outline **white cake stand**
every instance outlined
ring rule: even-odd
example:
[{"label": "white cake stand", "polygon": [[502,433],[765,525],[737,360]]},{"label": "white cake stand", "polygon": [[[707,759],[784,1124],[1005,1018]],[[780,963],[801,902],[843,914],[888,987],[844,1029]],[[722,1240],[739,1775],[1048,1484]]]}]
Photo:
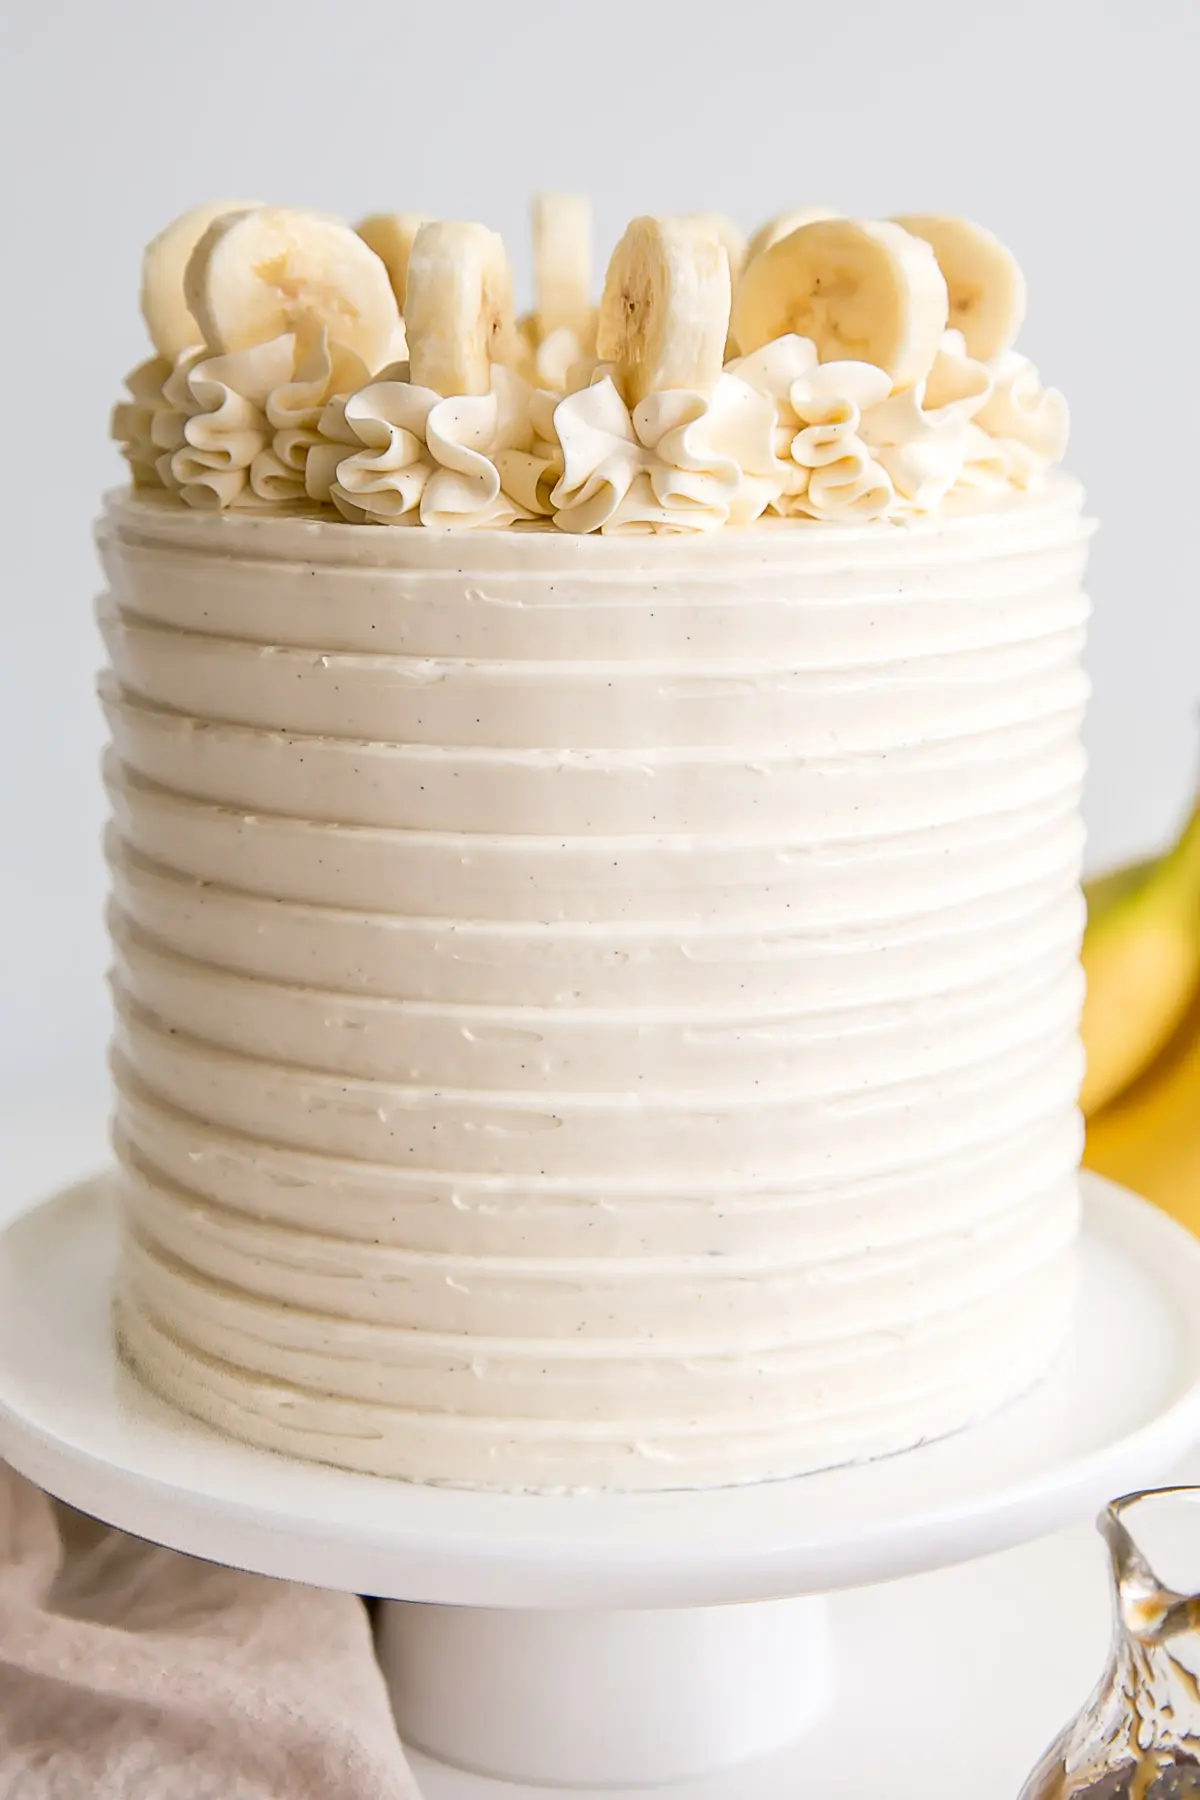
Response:
[{"label": "white cake stand", "polygon": [[117,1223],[102,1177],[60,1193],[17,1219],[0,1238],[0,1454],[29,1478],[86,1512],[144,1537],[224,1564],[400,1602],[383,1610],[380,1650],[404,1740],[438,1760],[419,1759],[425,1800],[516,1799],[497,1779],[556,1788],[648,1786],[709,1774],[692,1792],[706,1800],[799,1791],[800,1762],[765,1785],[742,1764],[779,1754],[821,1715],[834,1690],[824,1594],[977,1556],[1056,1529],[1126,1489],[1158,1480],[1200,1437],[1200,1243],[1157,1211],[1108,1184],[1087,1177],[1081,1287],[1071,1342],[1051,1377],[1033,1394],[965,1434],[884,1461],[797,1480],[697,1495],[499,1497],[399,1484],[308,1465],[226,1441],[144,1393],[115,1360],[108,1317]]}]

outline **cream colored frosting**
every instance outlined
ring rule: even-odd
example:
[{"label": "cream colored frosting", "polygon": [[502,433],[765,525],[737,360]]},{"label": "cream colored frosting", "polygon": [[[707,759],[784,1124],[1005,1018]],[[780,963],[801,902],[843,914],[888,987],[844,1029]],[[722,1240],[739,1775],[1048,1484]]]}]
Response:
[{"label": "cream colored frosting", "polygon": [[[1034,493],[977,494],[905,525],[764,519],[740,531],[572,534],[541,525],[461,537],[247,512],[202,517],[164,501],[113,501],[102,527],[112,873],[118,1153],[127,1224],[118,1324],[127,1355],[151,1386],[223,1429],[282,1450],[407,1478],[513,1488],[657,1488],[755,1480],[885,1452],[963,1425],[1035,1381],[1066,1328],[1076,1216],[1082,646],[1084,529],[1076,484],[1051,474]],[[695,445],[688,412],[663,427]]]},{"label": "cream colored frosting", "polygon": [[339,443],[355,441],[362,447],[338,461],[330,489],[331,498],[346,518],[389,524],[418,523],[435,528],[503,526],[529,514],[502,490],[501,467],[505,452],[528,452],[532,442],[528,389],[522,379],[500,364],[493,364],[491,390],[487,395],[443,397],[409,381],[407,364],[360,390],[330,412],[329,433]]},{"label": "cream colored frosting", "polygon": [[164,486],[158,464],[162,451],[155,435],[155,420],[166,407],[163,390],[174,366],[166,357],[154,356],[135,367],[126,378],[127,398],[114,407],[110,423],[110,434],[120,445],[129,467],[134,488]]},{"label": "cream colored frosting", "polygon": [[788,334],[730,365],[743,381],[771,399],[775,410],[774,437],[778,452],[779,492],[772,500],[776,511],[829,519],[876,518],[885,513],[894,501],[894,490],[885,469],[873,458],[859,431],[864,410],[887,400],[892,382],[882,370],[863,362],[819,363],[815,345],[807,339]]},{"label": "cream colored frosting", "polygon": [[789,335],[730,365],[745,381],[772,399],[776,408],[779,490],[768,502],[775,511],[826,520],[895,517],[937,510],[956,487],[1030,487],[1066,449],[1067,415],[1061,395],[1042,389],[1028,360],[1008,354],[989,366],[969,357],[960,332],[947,331],[932,370],[912,386],[893,393],[889,379],[871,364],[851,361],[818,363],[815,348],[808,340]]},{"label": "cream colored frosting", "polygon": [[722,374],[711,396],[676,390],[651,393],[630,410],[620,395],[610,366],[599,364],[589,384],[560,401],[552,413],[562,472],[549,498],[555,525],[568,532],[638,533],[710,530],[728,523],[745,525],[758,516],[779,490],[773,446],[774,410],[768,399],[734,374]]},{"label": "cream colored frosting", "polygon": [[184,355],[163,387],[168,413],[162,420],[164,443],[170,447],[169,465],[163,476],[190,506],[209,510],[260,503],[250,481],[251,465],[270,443],[271,431],[264,408],[272,389],[291,380],[294,370],[294,340],[290,334],[250,349],[225,355]]},{"label": "cream colored frosting", "polygon": [[188,350],[169,371],[157,358],[135,370],[111,423],[138,486],[164,485],[197,509],[287,510],[306,504],[335,507],[347,522],[454,528],[503,527],[543,517],[568,534],[670,534],[749,524],[767,510],[830,522],[904,517],[939,509],[955,491],[1025,489],[1036,484],[1065,450],[1068,419],[1062,395],[1043,388],[1030,361],[1010,351],[988,366],[968,357],[960,333],[949,331],[930,374],[897,393],[885,372],[866,362],[820,362],[812,342],[790,334],[728,364],[710,396],[677,389],[651,393],[630,410],[608,365],[578,360],[579,340],[567,329],[549,335],[525,371],[549,384],[540,390],[504,364],[493,364],[489,394],[445,397],[410,382],[407,364],[396,364],[369,382],[361,362],[320,335],[287,335],[228,357]]},{"label": "cream colored frosting", "polygon": [[359,356],[337,344],[323,330],[307,338],[295,337],[291,377],[268,390],[263,408],[273,436],[252,462],[249,473],[251,487],[259,499],[285,505],[302,503],[310,494],[307,462],[323,441],[318,423],[333,397],[350,394],[361,387],[369,375]]},{"label": "cream colored frosting", "polygon": [[1066,400],[1057,390],[1044,388],[1031,361],[1017,352],[1007,352],[990,366],[992,387],[984,405],[974,415],[963,479],[968,483],[1002,490],[1006,485],[1022,489],[1035,485],[1065,452],[1069,429],[1069,414]]},{"label": "cream colored frosting", "polygon": [[962,478],[968,454],[970,420],[977,418],[993,392],[993,375],[985,365],[967,355],[964,340],[958,331],[946,332],[942,349],[930,372],[915,385],[870,407],[861,420],[862,437],[893,483],[897,510],[931,511],[937,508]]},{"label": "cream colored frosting", "polygon": [[358,357],[336,344],[322,331],[286,335],[234,354],[214,357],[201,349],[187,350],[172,365],[157,357],[137,368],[127,380],[131,399],[115,409],[111,428],[130,464],[136,486],[165,486],[198,510],[234,508],[280,510],[307,500],[306,464],[313,447],[321,443],[317,422],[332,396],[360,388],[368,373]]}]

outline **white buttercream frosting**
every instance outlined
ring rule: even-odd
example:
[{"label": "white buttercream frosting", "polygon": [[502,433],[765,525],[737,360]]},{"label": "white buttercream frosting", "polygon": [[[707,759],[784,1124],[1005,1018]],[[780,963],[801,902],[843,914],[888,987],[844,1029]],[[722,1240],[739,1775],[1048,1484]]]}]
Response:
[{"label": "white buttercream frosting", "polygon": [[161,421],[170,451],[166,479],[190,506],[211,511],[235,505],[253,507],[261,502],[250,483],[250,467],[271,441],[271,429],[264,409],[272,389],[291,379],[294,367],[294,338],[289,334],[253,348],[224,355],[185,356],[178,361],[163,390],[170,413]]},{"label": "white buttercream frosting", "polygon": [[250,483],[257,497],[284,505],[302,503],[309,495],[308,458],[323,441],[318,426],[325,409],[335,397],[348,395],[360,389],[370,374],[358,355],[331,341],[325,329],[317,333],[295,339],[291,376],[268,391],[263,408],[273,436],[250,466]]},{"label": "white buttercream frosting", "polygon": [[168,407],[162,391],[174,368],[170,360],[155,355],[133,369],[126,378],[127,397],[114,407],[110,424],[111,437],[119,444],[129,466],[133,487],[162,487],[164,483],[158,465],[162,451],[154,431],[156,417]]},{"label": "white buttercream frosting", "polygon": [[567,532],[639,533],[705,531],[728,523],[749,524],[780,490],[773,445],[774,409],[768,398],[732,372],[721,375],[711,396],[682,391],[651,393],[631,410],[622,398],[609,367],[601,363],[586,386],[557,403],[552,418],[563,470],[549,498],[555,524]]},{"label": "white buttercream frosting", "polygon": [[1031,360],[1011,350],[989,365],[992,387],[983,405],[975,412],[964,477],[971,485],[1026,488],[1036,484],[1065,453],[1069,431],[1069,409],[1061,392],[1043,387]]},{"label": "white buttercream frosting", "polygon": [[1061,394],[1042,386],[1030,361],[1010,351],[988,366],[968,357],[959,333],[949,332],[928,376],[895,394],[885,373],[861,361],[820,363],[811,341],[787,335],[728,365],[710,396],[675,390],[652,393],[630,410],[608,366],[574,360],[579,342],[564,330],[560,362],[542,389],[497,363],[488,395],[443,397],[409,382],[407,364],[397,364],[369,383],[358,359],[320,335],[287,335],[231,356],[188,350],[171,366],[155,358],[133,370],[111,424],[138,486],[165,486],[196,508],[280,510],[311,504],[335,506],[348,522],[421,524],[436,528],[503,526],[543,516],[568,533],[640,534],[700,531],[752,522],[765,510],[829,521],[894,517],[935,510],[953,490],[1026,488],[1036,484],[1065,450],[1069,417]]},{"label": "white buttercream frosting", "polygon": [[864,412],[885,401],[891,389],[890,377],[870,364],[850,361],[814,365],[791,380],[781,403],[781,426],[789,437],[787,455],[798,473],[794,489],[788,494],[786,510],[795,510],[816,518],[877,518],[889,510],[895,498],[891,480],[861,433]]},{"label": "white buttercream frosting", "polygon": [[[960,333],[948,331],[933,369],[912,386],[893,393],[889,378],[871,364],[851,361],[818,362],[815,346],[805,339],[787,335],[730,365],[744,380],[772,399],[776,408],[776,446],[781,474],[779,493],[769,503],[778,512],[828,520],[891,517],[936,510],[958,485],[983,485],[968,468],[973,458],[992,457],[990,429],[1012,426],[1013,404],[997,405],[998,385],[1012,386],[1011,358],[1002,358],[994,369],[969,357]],[[1003,485],[1015,468],[1015,457],[1002,446],[985,467],[999,471],[995,485]],[[1012,475],[1015,485],[1024,486],[1062,453],[1065,443],[1065,415],[1059,447],[1035,469],[1031,458],[1024,462],[1028,477]],[[1040,404],[1026,391],[1028,405],[1041,421]],[[1048,421],[1038,442],[1049,445],[1053,434]],[[1045,409],[1057,420],[1056,407],[1047,399]]]},{"label": "white buttercream frosting", "polygon": [[135,484],[160,484],[177,493],[190,505],[201,510],[290,508],[307,500],[306,461],[320,439],[316,423],[333,395],[360,387],[368,373],[357,355],[333,344],[322,331],[300,335],[290,333],[247,350],[216,357],[199,348],[183,353],[172,366],[158,358],[134,371],[129,380],[131,401],[114,412],[113,431],[135,471]]},{"label": "white buttercream frosting", "polygon": [[444,397],[411,383],[404,363],[367,382],[360,361],[320,335],[286,336],[226,357],[188,350],[171,367],[155,358],[133,371],[111,424],[138,486],[164,485],[196,508],[282,510],[309,504],[333,506],[351,523],[419,524],[440,529],[505,526],[542,517],[567,533],[644,534],[703,531],[753,522],[764,510],[827,521],[898,517],[936,510],[953,491],[1023,489],[1035,485],[1065,450],[1068,420],[1062,395],[1042,387],[1030,361],[1010,351],[988,366],[968,357],[960,333],[950,331],[928,376],[896,393],[884,372],[863,362],[819,362],[812,342],[789,335],[729,364],[709,396],[678,390],[652,393],[630,410],[608,365],[574,361],[569,392],[533,387],[513,370],[495,363],[488,395]]},{"label": "white buttercream frosting", "polygon": [[977,416],[992,392],[993,379],[988,367],[967,355],[964,341],[958,331],[948,331],[931,372],[911,387],[868,408],[861,420],[862,437],[893,483],[897,510],[933,511],[962,479],[968,451],[970,421]]},{"label": "white buttercream frosting", "polygon": [[[334,520],[115,501],[102,528],[112,866],[118,1152],[127,1231],[117,1316],[127,1356],[153,1387],[223,1430],[299,1455],[408,1478],[508,1488],[697,1486],[778,1476],[889,1451],[961,1425],[1029,1386],[1048,1365],[1068,1320],[1078,1150],[1082,568],[1086,537],[1076,485],[1051,474],[1035,493],[947,497],[937,515],[805,527],[770,515],[738,532],[476,532],[365,531]],[[663,506],[714,505],[722,474],[686,406],[646,428],[663,468],[696,480]],[[551,396],[525,456],[550,443]]]},{"label": "white buttercream frosting", "polygon": [[410,381],[405,364],[355,393],[328,416],[328,433],[337,443],[356,441],[360,448],[338,460],[329,495],[346,518],[388,524],[422,524],[433,528],[503,526],[530,515],[502,487],[501,470],[506,453],[528,453],[533,440],[528,388],[521,378],[501,364],[492,364],[490,393],[484,395],[443,397]]}]

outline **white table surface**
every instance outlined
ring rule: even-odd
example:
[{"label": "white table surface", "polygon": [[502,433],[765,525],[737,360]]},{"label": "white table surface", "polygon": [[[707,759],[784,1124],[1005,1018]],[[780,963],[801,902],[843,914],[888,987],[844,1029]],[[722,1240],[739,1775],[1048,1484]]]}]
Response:
[{"label": "white table surface", "polygon": [[[786,1761],[670,1790],[670,1800],[855,1800],[885,1790],[890,1800],[1013,1800],[1024,1777],[1054,1732],[1082,1702],[1106,1659],[1109,1619],[1105,1552],[1091,1525],[1081,1524],[1045,1540],[955,1568],[834,1597],[832,1605],[839,1669],[839,1699],[823,1727]],[[0,1114],[0,1153],[8,1182],[0,1197],[0,1219],[97,1166],[103,1159],[104,1108],[93,1104],[67,1108],[46,1103]],[[412,1758],[427,1800],[526,1800],[538,1791],[488,1784]],[[1200,1482],[1200,1456],[1194,1453],[1180,1474]]]}]

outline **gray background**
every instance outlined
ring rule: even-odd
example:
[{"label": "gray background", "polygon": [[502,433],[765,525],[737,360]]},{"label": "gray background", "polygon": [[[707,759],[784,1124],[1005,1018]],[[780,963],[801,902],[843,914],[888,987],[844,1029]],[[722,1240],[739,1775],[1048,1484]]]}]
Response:
[{"label": "gray background", "polygon": [[502,231],[524,279],[529,191],[539,186],[583,187],[594,196],[601,257],[635,212],[723,209],[749,227],[782,208],[819,200],[855,214],[931,209],[977,216],[1015,247],[1028,276],[1032,305],[1022,344],[1073,404],[1073,465],[1104,527],[1093,554],[1089,822],[1095,864],[1155,843],[1179,821],[1195,781],[1200,670],[1196,458],[1200,284],[1197,213],[1200,5],[1131,0],[876,1],[616,0],[548,5],[391,0],[75,1],[4,6],[0,162],[3,185],[3,649],[0,655],[0,1073],[6,1095],[99,1090],[106,1020],[97,766],[101,730],[91,690],[99,653],[89,610],[99,582],[89,532],[99,495],[121,470],[105,429],[124,372],[147,352],[135,300],[143,242],[186,205],[228,193],[346,213],[408,208],[484,220]]}]

